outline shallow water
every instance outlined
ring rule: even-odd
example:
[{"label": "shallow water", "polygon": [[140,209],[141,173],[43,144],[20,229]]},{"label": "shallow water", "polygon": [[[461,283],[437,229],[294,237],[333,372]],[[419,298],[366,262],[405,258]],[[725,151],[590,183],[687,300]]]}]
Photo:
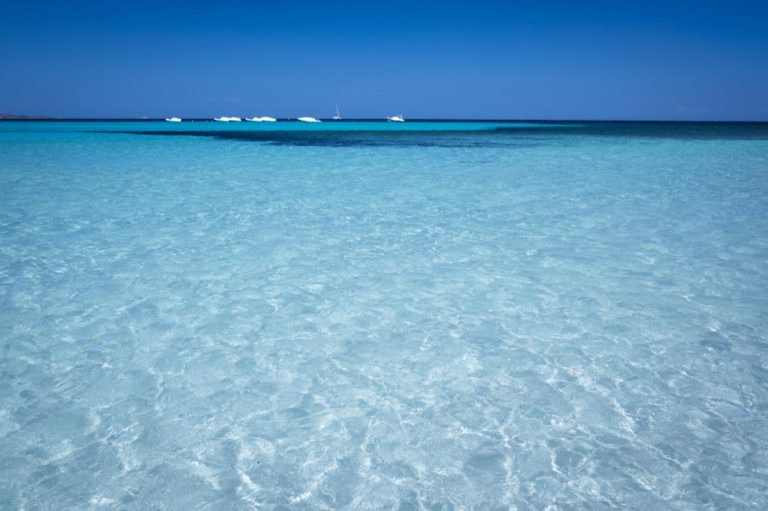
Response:
[{"label": "shallow water", "polygon": [[1,122],[0,135],[0,509],[584,509],[765,509],[768,505],[768,141],[767,124],[323,123],[320,128],[293,123]]}]

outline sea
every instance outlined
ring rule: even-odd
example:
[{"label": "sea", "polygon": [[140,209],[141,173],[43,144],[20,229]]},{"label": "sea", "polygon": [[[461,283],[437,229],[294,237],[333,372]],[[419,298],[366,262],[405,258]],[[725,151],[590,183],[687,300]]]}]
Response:
[{"label": "sea", "polygon": [[0,509],[7,510],[681,510],[768,510],[768,123],[328,121],[319,124],[128,121],[0,121]]}]

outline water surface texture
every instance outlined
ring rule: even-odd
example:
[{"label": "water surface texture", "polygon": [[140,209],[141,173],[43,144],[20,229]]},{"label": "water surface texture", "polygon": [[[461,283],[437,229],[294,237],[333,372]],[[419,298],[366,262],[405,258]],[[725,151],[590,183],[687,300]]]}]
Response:
[{"label": "water surface texture", "polygon": [[768,124],[562,123],[325,123],[321,125],[130,122],[2,122],[0,126],[0,509],[51,510],[458,509],[574,510],[579,509],[764,510],[768,502]]}]

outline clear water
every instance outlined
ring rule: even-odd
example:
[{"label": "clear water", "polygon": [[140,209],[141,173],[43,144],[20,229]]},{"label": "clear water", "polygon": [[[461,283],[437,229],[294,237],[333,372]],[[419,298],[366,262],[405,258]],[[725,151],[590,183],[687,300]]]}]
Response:
[{"label": "clear water", "polygon": [[659,124],[510,125],[502,123],[326,123],[321,126],[134,122],[0,122],[0,509],[244,509],[550,509],[767,509],[768,490],[768,125]]}]

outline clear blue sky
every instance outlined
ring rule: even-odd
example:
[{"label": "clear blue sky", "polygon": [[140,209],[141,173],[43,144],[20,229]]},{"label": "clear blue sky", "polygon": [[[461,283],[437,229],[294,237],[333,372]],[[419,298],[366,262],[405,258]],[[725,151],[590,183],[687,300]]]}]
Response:
[{"label": "clear blue sky", "polygon": [[768,1],[673,2],[485,1],[298,2],[222,1],[195,2],[9,0],[0,4],[0,112],[76,117],[123,117],[158,116],[207,117],[216,115],[331,116],[338,102],[345,117],[378,117],[399,113],[411,118],[672,119],[768,120]]}]

